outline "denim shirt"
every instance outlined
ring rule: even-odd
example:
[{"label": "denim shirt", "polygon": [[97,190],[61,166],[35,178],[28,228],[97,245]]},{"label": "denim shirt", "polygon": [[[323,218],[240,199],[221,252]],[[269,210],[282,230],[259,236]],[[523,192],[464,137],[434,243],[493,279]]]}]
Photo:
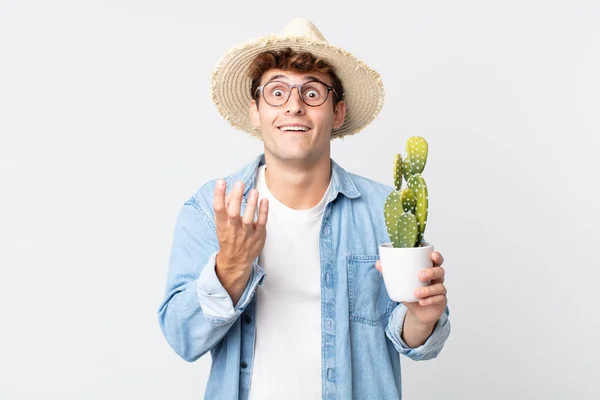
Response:
[{"label": "denim shirt", "polygon": [[[450,332],[447,307],[427,341],[417,348],[409,348],[400,336],[407,308],[401,303],[395,302],[388,297],[381,273],[376,270],[375,263],[378,258],[378,244],[390,242],[383,216],[384,202],[393,188],[346,171],[331,159],[332,184],[323,217],[319,240],[321,263],[321,357],[322,399],[401,399],[400,353],[414,360],[426,360],[438,356]],[[169,264],[165,296],[158,310],[160,328],[169,345],[185,360],[192,362],[210,351],[213,360],[204,399],[235,400],[248,398],[252,372],[255,337],[255,308],[254,293],[268,276],[255,259],[250,278],[239,301],[234,305],[214,272],[216,255],[219,249],[214,219],[213,202],[216,179],[205,184],[183,206],[177,219]],[[264,163],[264,153],[237,172],[225,178],[228,193],[238,179],[246,183],[241,211],[243,214],[249,191],[255,184],[258,167]],[[294,365],[282,365],[277,368],[294,368]],[[281,315],[282,324],[287,316]]]}]

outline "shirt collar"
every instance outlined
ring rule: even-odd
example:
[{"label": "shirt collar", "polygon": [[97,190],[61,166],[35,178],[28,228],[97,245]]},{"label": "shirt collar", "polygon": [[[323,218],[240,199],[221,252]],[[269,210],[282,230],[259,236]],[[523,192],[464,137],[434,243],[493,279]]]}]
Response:
[{"label": "shirt collar", "polygon": [[[354,182],[350,173],[340,166],[331,158],[332,174],[332,182],[330,195],[328,202],[333,201],[340,193],[351,199],[357,198],[361,195]],[[226,183],[228,192],[232,189],[232,185],[238,180],[242,180],[245,184],[244,197],[246,197],[249,190],[255,186],[257,172],[259,167],[265,163],[264,153],[260,153],[256,158],[234,174],[230,178]]]}]

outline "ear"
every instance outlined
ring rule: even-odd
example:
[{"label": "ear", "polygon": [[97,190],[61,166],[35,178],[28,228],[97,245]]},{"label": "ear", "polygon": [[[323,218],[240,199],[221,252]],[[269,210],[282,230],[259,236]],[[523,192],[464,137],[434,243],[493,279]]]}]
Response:
[{"label": "ear", "polygon": [[339,101],[336,105],[334,109],[334,113],[333,128],[336,129],[340,128],[343,124],[345,119],[346,113],[346,105],[344,101]]},{"label": "ear", "polygon": [[251,100],[249,109],[249,113],[251,124],[257,129],[261,128],[260,127],[260,117],[258,109],[258,105],[255,100]]}]

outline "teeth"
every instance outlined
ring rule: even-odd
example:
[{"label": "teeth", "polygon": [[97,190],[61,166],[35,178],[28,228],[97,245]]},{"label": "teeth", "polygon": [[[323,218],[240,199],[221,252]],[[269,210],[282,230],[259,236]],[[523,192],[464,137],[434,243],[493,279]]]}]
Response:
[{"label": "teeth", "polygon": [[309,129],[305,127],[293,126],[283,126],[279,128],[279,129],[283,131],[304,131],[304,132],[308,130]]}]

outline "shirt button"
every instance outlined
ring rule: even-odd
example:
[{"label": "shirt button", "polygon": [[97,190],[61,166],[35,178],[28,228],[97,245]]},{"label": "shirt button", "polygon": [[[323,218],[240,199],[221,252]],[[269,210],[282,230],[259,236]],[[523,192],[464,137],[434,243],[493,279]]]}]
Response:
[{"label": "shirt button", "polygon": [[331,319],[327,319],[326,322],[326,327],[328,332],[331,332],[333,329],[333,323]]},{"label": "shirt button", "polygon": [[246,315],[244,316],[244,320],[246,323],[250,323],[252,321],[250,317]]},{"label": "shirt button", "polygon": [[334,375],[335,373],[334,369],[330,368],[328,369],[327,370],[327,377],[329,380],[333,380],[334,379]]},{"label": "shirt button", "polygon": [[241,368],[245,369],[246,367],[247,369],[247,363],[243,361],[241,363]]}]

